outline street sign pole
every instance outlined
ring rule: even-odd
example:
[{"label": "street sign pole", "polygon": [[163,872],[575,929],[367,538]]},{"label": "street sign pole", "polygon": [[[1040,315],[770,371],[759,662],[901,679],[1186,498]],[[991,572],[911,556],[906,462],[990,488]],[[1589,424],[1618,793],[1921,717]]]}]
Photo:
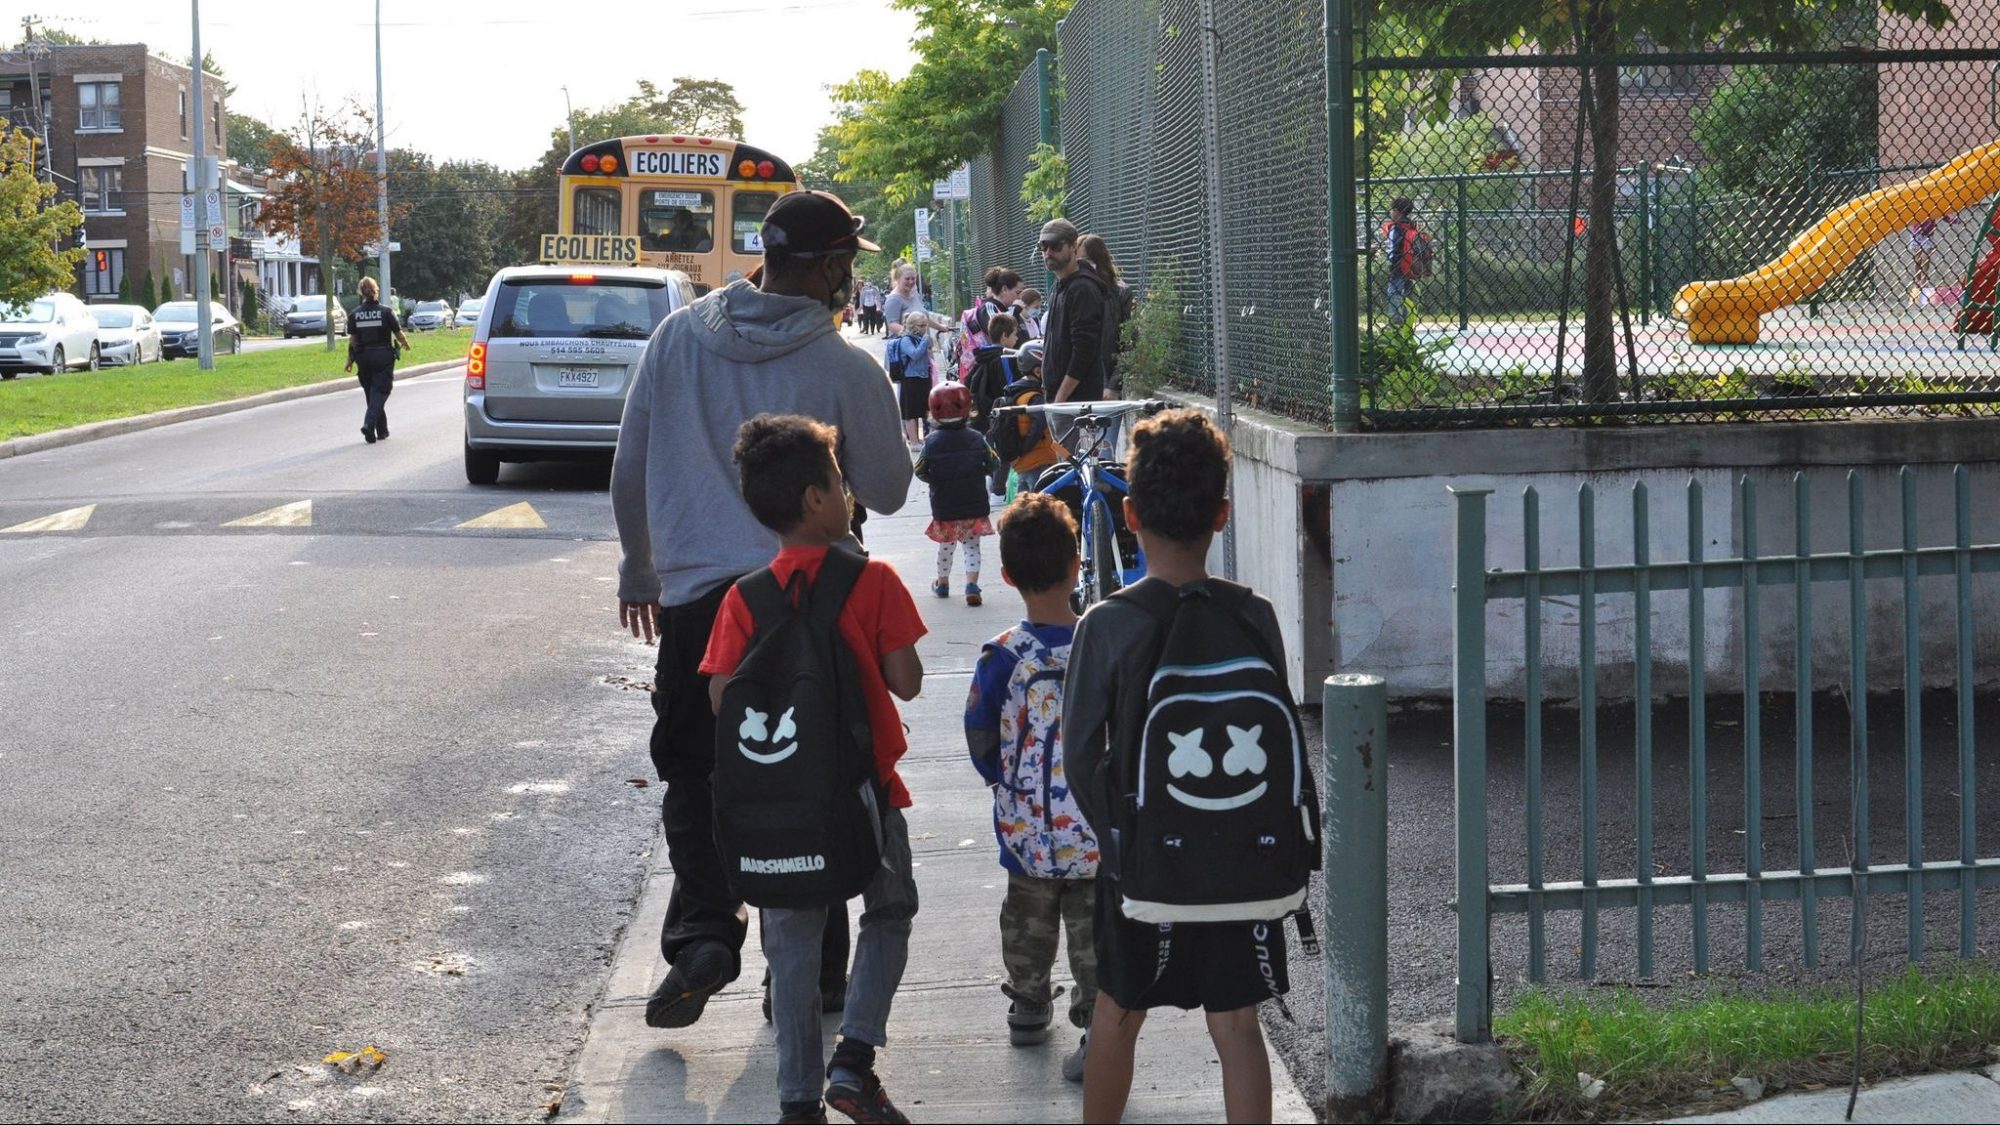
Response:
[{"label": "street sign pole", "polygon": [[199,0],[191,0],[194,121],[193,140],[193,174],[190,188],[195,194],[194,298],[196,313],[199,370],[210,371],[214,366],[213,341],[210,306],[209,245],[209,227],[211,219],[208,210],[210,183],[206,154],[204,85],[199,13]]},{"label": "street sign pole", "polygon": [[376,107],[378,204],[380,224],[379,238],[380,244],[379,267],[381,292],[380,297],[392,310],[397,307],[391,300],[391,255],[394,248],[390,240],[384,116],[383,77],[381,42],[381,1],[375,0]]}]

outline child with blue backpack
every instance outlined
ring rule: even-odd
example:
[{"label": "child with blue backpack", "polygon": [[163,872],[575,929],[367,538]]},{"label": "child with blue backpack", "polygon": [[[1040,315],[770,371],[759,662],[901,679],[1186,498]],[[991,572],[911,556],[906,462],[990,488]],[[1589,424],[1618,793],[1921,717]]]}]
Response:
[{"label": "child with blue backpack", "polygon": [[890,376],[896,383],[907,442],[913,445],[921,440],[920,426],[927,421],[929,396],[933,388],[933,365],[932,342],[929,336],[930,318],[923,311],[911,311],[902,317],[902,334],[889,339],[885,346],[885,363]]},{"label": "child with blue backpack", "polygon": [[[986,644],[976,665],[964,722],[973,765],[992,788],[1000,863],[1007,872],[1007,890],[1000,914],[1001,953],[1007,979],[1001,990],[1012,1001],[1007,1017],[1011,1044],[1025,1047],[1047,1042],[1056,994],[1050,974],[1065,929],[1075,986],[1066,1013],[1074,1027],[1087,1029],[1097,1004],[1097,963],[1094,932],[1099,844],[1072,797],[1061,740],[1065,676],[1076,618],[1068,600],[1078,571],[1076,524],[1067,506],[1054,497],[1029,492],[1010,504],[998,521],[1003,580],[1020,591],[1026,605],[1026,618]],[[1082,1081],[1088,1046],[1087,1034],[1062,1065],[1065,1079]]]}]

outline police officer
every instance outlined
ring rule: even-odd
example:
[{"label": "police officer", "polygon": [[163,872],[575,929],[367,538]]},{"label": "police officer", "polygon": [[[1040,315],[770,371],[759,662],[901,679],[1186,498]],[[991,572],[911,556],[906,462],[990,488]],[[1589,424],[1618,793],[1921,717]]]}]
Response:
[{"label": "police officer", "polygon": [[410,346],[393,310],[379,303],[379,285],[373,278],[363,277],[359,285],[361,301],[349,317],[349,339],[346,372],[354,372],[357,362],[360,366],[359,381],[366,395],[366,411],[360,432],[369,444],[388,437],[385,406],[393,387],[393,368],[398,350],[407,350]]}]

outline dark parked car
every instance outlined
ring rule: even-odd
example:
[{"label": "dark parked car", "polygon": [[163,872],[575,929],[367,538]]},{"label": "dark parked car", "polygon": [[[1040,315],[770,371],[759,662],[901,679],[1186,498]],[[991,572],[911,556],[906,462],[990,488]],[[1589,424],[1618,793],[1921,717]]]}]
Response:
[{"label": "dark parked car", "polygon": [[285,315],[282,330],[285,338],[325,334],[326,318],[330,305],[335,333],[343,336],[347,334],[347,313],[338,301],[329,302],[324,295],[308,295],[295,298],[292,307]]},{"label": "dark parked car", "polygon": [[[155,322],[160,332],[162,356],[168,359],[182,357],[195,358],[198,354],[197,304],[192,301],[180,301],[161,305],[154,312]],[[213,352],[217,354],[232,354],[240,351],[242,343],[242,326],[221,303],[210,301],[209,305]]]}]

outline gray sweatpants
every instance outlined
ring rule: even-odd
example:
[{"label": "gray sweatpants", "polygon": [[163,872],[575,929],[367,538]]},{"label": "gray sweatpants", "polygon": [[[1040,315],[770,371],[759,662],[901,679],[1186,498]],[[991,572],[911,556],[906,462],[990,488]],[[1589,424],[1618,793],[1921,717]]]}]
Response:
[{"label": "gray sweatpants", "polygon": [[[912,923],[918,904],[907,825],[901,811],[886,807],[883,813],[883,866],[863,893],[863,904],[840,1035],[879,1047],[887,1045],[886,1022],[907,961]],[[821,938],[827,908],[762,908],[763,952],[771,973],[772,1015],[778,1050],[778,1093],[782,1102],[818,1101],[825,1088],[826,1053],[822,1039],[819,985]]]}]

